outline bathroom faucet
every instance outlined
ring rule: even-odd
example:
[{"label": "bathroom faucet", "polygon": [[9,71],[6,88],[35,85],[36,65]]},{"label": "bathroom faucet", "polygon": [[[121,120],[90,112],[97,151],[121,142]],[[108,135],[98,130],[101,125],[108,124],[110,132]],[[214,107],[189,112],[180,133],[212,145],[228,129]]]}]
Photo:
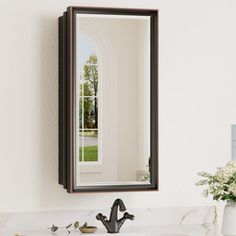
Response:
[{"label": "bathroom faucet", "polygon": [[118,208],[119,206],[119,210],[122,212],[126,211],[126,208],[122,200],[120,199],[116,199],[113,204],[111,208],[110,219],[108,220],[106,219],[108,218],[100,213],[96,216],[96,219],[102,221],[103,224],[106,228],[109,234],[110,233],[119,233],[119,231],[126,219],[134,220],[134,215],[130,215],[129,213],[125,212],[123,217],[118,220]]}]

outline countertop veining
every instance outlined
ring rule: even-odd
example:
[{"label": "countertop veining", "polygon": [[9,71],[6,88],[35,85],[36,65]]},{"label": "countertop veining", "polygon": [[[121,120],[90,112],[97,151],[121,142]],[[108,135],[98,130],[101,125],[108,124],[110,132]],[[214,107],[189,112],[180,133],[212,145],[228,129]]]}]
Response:
[{"label": "countertop veining", "polygon": [[[135,216],[135,221],[126,221],[117,236],[200,236],[221,236],[217,210],[215,206],[196,206],[194,207],[171,207],[153,208],[131,209],[128,208],[127,211]],[[83,235],[80,231],[71,227],[71,232],[69,235],[65,229],[66,228],[60,228],[56,233],[52,233],[49,228],[53,225],[64,227],[76,221],[79,221],[81,227],[86,221],[90,225],[98,226],[98,229],[94,235],[108,235],[105,228],[100,221],[96,221],[96,215],[101,212],[108,216],[110,209],[95,209],[93,210],[65,211],[33,212],[19,213],[0,213],[0,236],[14,236],[17,234],[27,236],[45,236],[49,235],[68,236]],[[119,212],[119,218],[123,216],[123,213]]]},{"label": "countertop veining", "polygon": [[[138,227],[124,227],[121,231],[117,236],[221,236],[220,231],[220,226],[213,224],[207,225],[165,225]],[[71,235],[69,236],[82,235],[88,235],[88,234],[83,234],[78,230],[72,229],[70,234],[67,233],[66,230],[62,229],[55,233],[51,233],[50,230],[40,230],[26,231],[28,230],[18,232],[15,230],[13,231],[1,232],[1,236],[14,236],[17,234],[27,236],[47,236],[51,235],[66,236]],[[93,234],[89,234],[90,235],[101,235],[99,236],[105,235],[112,235],[106,233],[106,230],[102,228],[98,228],[97,232]]]}]

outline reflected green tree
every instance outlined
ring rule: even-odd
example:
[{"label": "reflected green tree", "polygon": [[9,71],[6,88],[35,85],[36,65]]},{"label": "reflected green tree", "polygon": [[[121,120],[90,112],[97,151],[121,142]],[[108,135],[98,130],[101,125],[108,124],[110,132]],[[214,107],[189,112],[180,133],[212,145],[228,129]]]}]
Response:
[{"label": "reflected green tree", "polygon": [[[84,83],[88,85],[88,89],[91,91],[88,93],[92,93],[93,96],[97,96],[98,90],[98,71],[97,58],[96,54],[91,54],[89,57],[89,58],[84,66],[84,72],[83,76],[84,78]],[[98,126],[98,114],[97,103],[97,99],[95,99],[94,102],[94,108],[93,112],[95,123],[95,128],[99,127]],[[85,94],[84,94],[86,96],[90,96]]]},{"label": "reflected green tree", "polygon": [[[98,73],[97,58],[96,54],[91,54],[86,62],[86,63],[83,68],[83,73],[82,77],[84,82],[80,85],[81,87],[80,91],[80,96],[89,96],[84,98],[84,126],[87,128],[98,128],[98,108],[97,99],[93,99],[92,96],[97,96],[98,92]],[[82,123],[82,101],[80,98],[80,123]],[[82,85],[83,87],[84,94],[82,94]]]}]

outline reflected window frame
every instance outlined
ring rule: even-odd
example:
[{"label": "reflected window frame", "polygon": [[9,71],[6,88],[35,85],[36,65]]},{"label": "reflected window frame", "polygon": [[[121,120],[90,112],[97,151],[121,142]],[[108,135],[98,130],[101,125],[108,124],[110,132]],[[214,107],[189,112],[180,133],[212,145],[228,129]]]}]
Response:
[{"label": "reflected window frame", "polygon": [[[101,85],[101,69],[99,65],[100,58],[98,54],[99,54],[98,50],[94,42],[93,42],[83,33],[81,33],[88,42],[93,49],[93,51],[82,65],[82,71],[80,71],[80,77],[78,81],[79,88],[76,95],[78,103],[77,107],[79,111],[79,123],[77,135],[78,145],[77,149],[78,163],[80,165],[102,165],[102,145],[101,128],[102,124],[99,115],[101,112],[101,105],[100,107],[101,101],[102,92]],[[93,132],[97,132],[97,161],[85,161],[85,148],[88,147],[84,145],[85,132],[89,132],[89,131]],[[93,90],[91,93],[91,95],[85,94],[84,85],[85,85],[84,70],[85,66],[89,67],[92,66],[97,66],[97,91],[96,95]],[[95,106],[95,100],[97,105],[95,109],[98,111],[94,118],[96,127],[88,128],[90,127],[85,127],[85,112],[84,107],[86,99],[92,99],[93,106]],[[95,56],[97,60],[97,63],[90,63],[89,61],[91,56]],[[82,161],[80,155],[82,153]],[[82,108],[80,107],[82,103]],[[80,135],[82,131],[82,136]],[[81,65],[80,68],[81,70]],[[81,150],[82,147],[82,152]]]}]

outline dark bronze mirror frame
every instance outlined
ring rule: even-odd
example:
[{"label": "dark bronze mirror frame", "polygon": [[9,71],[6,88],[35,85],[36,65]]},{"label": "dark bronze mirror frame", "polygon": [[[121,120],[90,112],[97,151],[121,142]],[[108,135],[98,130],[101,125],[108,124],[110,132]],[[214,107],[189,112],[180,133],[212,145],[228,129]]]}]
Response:
[{"label": "dark bronze mirror frame", "polygon": [[[59,19],[59,182],[69,193],[82,192],[97,192],[120,191],[137,191],[158,190],[158,10],[144,9],[128,9],[108,8],[74,7],[68,7],[66,12]],[[151,183],[147,185],[124,185],[102,186],[75,186],[74,175],[74,164],[75,160],[74,151],[74,137],[75,133],[74,128],[74,110],[75,88],[74,84],[75,80],[75,55],[74,51],[75,45],[75,17],[76,13],[85,14],[98,14],[121,15],[131,15],[150,16],[151,25],[150,23],[150,37],[151,53],[150,57],[151,85],[151,153],[150,161],[151,171]]]}]

